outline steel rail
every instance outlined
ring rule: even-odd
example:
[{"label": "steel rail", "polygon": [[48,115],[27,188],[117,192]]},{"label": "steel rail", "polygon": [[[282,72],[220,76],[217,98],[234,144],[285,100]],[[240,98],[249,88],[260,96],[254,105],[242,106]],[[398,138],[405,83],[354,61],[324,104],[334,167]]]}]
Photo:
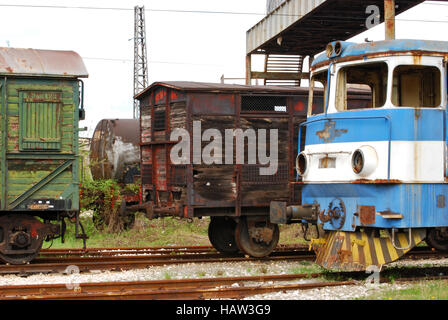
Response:
[{"label": "steel rail", "polygon": [[[284,290],[308,289],[318,287],[354,284],[355,281],[321,282],[273,285],[269,282],[280,281],[293,281],[322,277],[322,273],[312,274],[282,275],[273,275],[238,277],[213,278],[201,279],[161,280],[126,282],[106,282],[71,284],[67,285],[63,284],[28,285],[14,286],[0,286],[0,299],[5,300],[28,299],[61,300],[82,299],[178,299],[230,298],[240,298],[252,294]],[[263,282],[263,285],[249,285],[253,283]]]},{"label": "steel rail", "polygon": [[[218,252],[211,246],[167,246],[163,247],[145,247],[113,248],[98,248],[78,249],[80,248],[72,249],[67,248],[59,249],[42,249],[40,253],[41,256],[61,256],[59,255],[71,256],[102,255],[132,254],[167,254],[174,253],[178,254],[193,253],[207,253]],[[274,252],[293,251],[308,251],[308,245],[281,245],[276,248]]]},{"label": "steel rail", "polygon": [[[278,284],[269,284],[275,281],[293,281],[323,277],[324,273],[314,273],[312,274],[284,275],[275,275],[240,277],[199,279],[177,280],[161,280],[126,282],[101,282],[97,283],[63,284],[30,285],[18,286],[6,286],[0,287],[0,300],[16,300],[20,299],[35,300],[80,300],[147,299],[159,300],[176,299],[202,299],[225,298],[239,299],[256,294],[296,290],[301,290],[348,285],[358,285],[364,282],[358,280],[340,281],[327,281]],[[422,275],[415,277],[394,279],[395,282],[407,283],[425,280],[447,280],[448,276],[435,276]],[[382,279],[380,283],[389,283],[389,279]],[[262,284],[249,284],[254,282],[262,282]]]},{"label": "steel rail", "polygon": [[35,273],[62,273],[66,272],[67,268],[71,266],[76,266],[80,272],[112,270],[117,271],[147,268],[154,266],[173,264],[200,263],[235,262],[256,261],[314,261],[315,256],[311,254],[309,255],[283,256],[271,256],[264,258],[232,257],[227,257],[223,256],[212,258],[206,258],[198,257],[183,259],[155,259],[150,256],[122,256],[120,260],[100,261],[94,258],[91,263],[87,260],[82,262],[71,260],[64,262],[64,258],[56,263],[39,263],[23,265],[0,265],[0,274],[18,274],[23,275]]}]

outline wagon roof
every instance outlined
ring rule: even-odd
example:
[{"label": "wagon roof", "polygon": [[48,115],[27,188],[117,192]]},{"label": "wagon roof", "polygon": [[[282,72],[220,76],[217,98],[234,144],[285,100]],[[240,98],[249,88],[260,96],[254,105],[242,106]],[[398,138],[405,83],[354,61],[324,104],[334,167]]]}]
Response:
[{"label": "wagon roof", "polygon": [[[448,41],[441,41],[400,39],[398,40],[390,40],[361,43],[357,43],[343,42],[343,50],[339,57],[333,58],[328,58],[325,52],[315,58],[312,64],[312,68],[328,63],[332,60],[336,60],[353,57],[353,59],[357,58],[361,59],[363,56],[376,55],[399,53],[416,53],[421,54],[430,53],[432,54],[437,53],[443,55],[448,55]],[[336,42],[332,42],[333,46]]]},{"label": "wagon roof", "polygon": [[238,93],[236,92],[253,93],[266,93],[271,94],[275,93],[286,94],[307,94],[308,88],[293,86],[269,86],[247,85],[212,83],[201,82],[179,81],[170,81],[166,82],[155,82],[134,97],[138,99],[146,93],[151,91],[160,86],[175,89],[180,91],[203,92],[231,92]]},{"label": "wagon roof", "polygon": [[81,57],[75,51],[66,51],[46,50],[34,49],[8,48],[0,47],[0,75],[14,75],[37,76],[64,77],[88,77],[88,73]]}]

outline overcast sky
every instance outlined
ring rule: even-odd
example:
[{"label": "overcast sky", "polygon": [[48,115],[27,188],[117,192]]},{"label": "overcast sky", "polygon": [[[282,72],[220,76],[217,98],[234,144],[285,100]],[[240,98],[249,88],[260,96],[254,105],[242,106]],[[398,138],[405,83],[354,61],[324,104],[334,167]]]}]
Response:
[{"label": "overcast sky", "polygon": [[[134,5],[144,5],[146,10],[146,26],[149,67],[149,82],[176,80],[218,82],[223,74],[227,77],[245,77],[245,47],[246,31],[262,19],[266,9],[266,0],[190,0],[138,1],[102,0],[50,1],[0,0],[0,46],[76,51],[83,57],[89,74],[86,84],[85,93],[86,120],[80,124],[89,128],[88,134],[90,137],[98,121],[104,118],[132,118],[134,10]],[[446,31],[448,24],[448,2],[439,3],[428,1],[398,16],[397,27],[397,38],[407,38],[441,40],[447,40]],[[371,40],[382,40],[384,36],[384,26],[380,25],[350,40],[363,41],[367,37]],[[66,9],[62,8],[14,7],[2,6],[11,5],[90,7],[119,8],[128,10]],[[159,9],[205,11],[257,13],[259,14],[230,14],[163,12]]]}]

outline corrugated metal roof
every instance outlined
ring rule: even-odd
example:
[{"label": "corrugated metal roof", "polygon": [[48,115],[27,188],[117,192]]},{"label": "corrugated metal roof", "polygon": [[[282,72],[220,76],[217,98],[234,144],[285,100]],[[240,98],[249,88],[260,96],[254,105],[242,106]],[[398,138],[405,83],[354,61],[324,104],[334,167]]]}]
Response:
[{"label": "corrugated metal roof", "polygon": [[81,57],[76,52],[72,51],[40,50],[38,49],[4,48],[0,48],[0,75],[16,75],[39,76],[62,77],[88,77],[88,73]]},{"label": "corrugated metal roof", "polygon": [[308,88],[299,87],[293,86],[266,86],[244,85],[232,84],[212,83],[200,82],[178,81],[170,81],[166,82],[156,82],[152,84],[134,97],[137,98],[158,86],[169,87],[181,91],[197,91],[220,92],[243,92],[266,93],[273,93],[277,92],[298,94],[297,93],[308,93]]},{"label": "corrugated metal roof", "polygon": [[[287,0],[253,27],[246,32],[246,54],[255,53],[259,51],[269,54],[279,54],[314,55],[324,50],[327,43],[337,40],[346,40],[366,30],[366,21],[370,14],[366,13],[367,6],[376,5],[380,10],[381,23],[384,21],[384,0]],[[423,2],[423,0],[395,0],[397,15]],[[277,41],[280,36],[282,41]]]}]

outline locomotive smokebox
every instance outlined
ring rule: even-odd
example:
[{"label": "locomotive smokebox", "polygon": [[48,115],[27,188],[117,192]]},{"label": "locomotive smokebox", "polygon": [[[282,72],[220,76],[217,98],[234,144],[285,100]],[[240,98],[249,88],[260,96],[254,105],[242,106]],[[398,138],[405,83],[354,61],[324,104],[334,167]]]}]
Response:
[{"label": "locomotive smokebox", "polygon": [[94,179],[115,179],[121,183],[134,183],[134,177],[139,175],[140,152],[139,145],[139,119],[103,119],[97,125],[93,135],[90,150],[90,166],[92,175]]}]

